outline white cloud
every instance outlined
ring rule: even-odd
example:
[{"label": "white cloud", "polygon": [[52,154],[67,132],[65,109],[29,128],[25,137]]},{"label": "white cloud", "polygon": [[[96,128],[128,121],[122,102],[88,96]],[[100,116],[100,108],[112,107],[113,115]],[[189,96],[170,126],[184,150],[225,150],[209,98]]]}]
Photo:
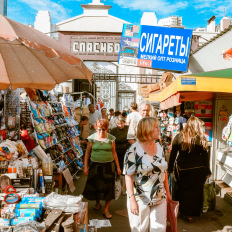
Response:
[{"label": "white cloud", "polygon": [[61,21],[68,18],[69,17],[68,14],[67,10],[60,4],[53,2],[55,1],[47,0],[20,0],[20,2],[27,4],[30,8],[36,10],[36,11],[41,10],[47,10],[50,12],[52,20],[53,18],[55,22],[60,21]]},{"label": "white cloud", "polygon": [[122,0],[112,0],[114,3],[124,8],[128,8],[133,10],[148,11],[152,11],[164,16],[165,16],[176,13],[179,10],[187,8],[188,4],[188,2],[186,1],[175,1],[175,3],[168,2],[167,0],[126,0],[128,1]]},{"label": "white cloud", "polygon": [[226,16],[230,16],[229,15],[232,11],[232,1],[230,0],[195,0],[193,6],[195,9],[199,10],[199,13],[203,13],[207,11],[210,12],[211,12],[212,15],[216,15],[218,17],[223,17],[224,15],[224,8],[226,12]]}]

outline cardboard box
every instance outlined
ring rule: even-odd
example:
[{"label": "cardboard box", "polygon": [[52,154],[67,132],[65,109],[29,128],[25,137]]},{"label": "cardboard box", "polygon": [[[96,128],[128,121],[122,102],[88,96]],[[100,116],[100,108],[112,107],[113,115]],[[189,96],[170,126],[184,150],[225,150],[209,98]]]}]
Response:
[{"label": "cardboard box", "polygon": [[63,87],[63,93],[69,93],[69,87]]}]

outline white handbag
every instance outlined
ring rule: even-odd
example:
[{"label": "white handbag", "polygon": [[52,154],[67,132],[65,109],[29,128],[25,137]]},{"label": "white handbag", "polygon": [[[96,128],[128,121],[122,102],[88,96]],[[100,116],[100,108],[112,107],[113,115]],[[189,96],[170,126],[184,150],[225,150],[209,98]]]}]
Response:
[{"label": "white handbag", "polygon": [[116,174],[115,179],[115,200],[116,200],[120,197],[122,188],[121,185],[121,183],[120,176]]}]

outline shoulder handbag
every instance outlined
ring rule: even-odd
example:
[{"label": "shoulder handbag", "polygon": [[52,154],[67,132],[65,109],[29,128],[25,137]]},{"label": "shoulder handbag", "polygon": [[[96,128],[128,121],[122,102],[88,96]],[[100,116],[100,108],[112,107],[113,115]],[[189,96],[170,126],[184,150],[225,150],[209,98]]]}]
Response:
[{"label": "shoulder handbag", "polygon": [[[206,183],[204,184],[203,193],[203,207],[202,212],[205,213],[209,212],[210,211],[214,211],[216,206],[216,197],[215,182],[213,181],[210,183]],[[205,181],[208,182],[209,182],[209,180]]]},{"label": "shoulder handbag", "polygon": [[121,193],[121,183],[120,176],[116,174],[115,175],[115,192],[114,190],[115,196],[115,200],[116,200],[120,197]]},{"label": "shoulder handbag", "polygon": [[168,200],[167,201],[167,223],[166,232],[177,232],[177,218],[179,207],[179,203],[178,201]]}]

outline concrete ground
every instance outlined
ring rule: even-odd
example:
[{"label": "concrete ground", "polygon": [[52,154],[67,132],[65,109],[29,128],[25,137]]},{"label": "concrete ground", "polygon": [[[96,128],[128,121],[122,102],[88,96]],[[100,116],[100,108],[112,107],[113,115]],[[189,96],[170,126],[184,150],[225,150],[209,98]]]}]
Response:
[{"label": "concrete ground", "polygon": [[[221,232],[219,231],[226,232],[232,232],[232,205],[226,201],[218,195],[217,198],[217,205],[216,207],[218,211],[215,211],[207,213],[198,218],[195,218],[195,221],[193,223],[189,223],[178,217],[178,232]],[[97,232],[129,232],[130,230],[128,218],[115,213],[115,211],[122,210],[125,212],[126,206],[126,196],[121,196],[117,201],[113,200],[110,206],[110,211],[113,216],[110,220],[112,227],[107,227],[98,229]],[[97,219],[102,220],[106,218],[102,215],[103,207],[103,202],[101,203],[102,207],[100,211],[93,210],[95,202],[91,201],[88,201],[89,204],[88,210],[88,214],[89,220],[93,219]],[[80,178],[75,181],[76,191],[71,195],[78,195],[82,194],[86,182],[86,178],[81,172],[78,177]],[[86,199],[83,201],[87,201]]]}]

